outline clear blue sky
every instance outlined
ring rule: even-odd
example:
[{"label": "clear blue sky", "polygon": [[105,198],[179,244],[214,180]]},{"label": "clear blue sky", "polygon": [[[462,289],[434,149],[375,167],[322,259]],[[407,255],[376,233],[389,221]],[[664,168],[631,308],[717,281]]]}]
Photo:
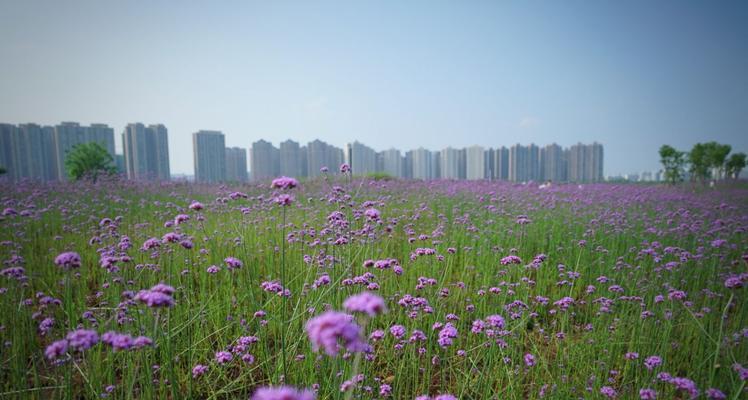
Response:
[{"label": "clear blue sky", "polygon": [[605,175],[657,169],[657,147],[666,142],[684,149],[699,141],[715,140],[732,144],[734,149],[748,152],[748,1],[466,1],[224,2],[220,4],[149,1],[0,1],[0,121],[13,123],[104,122],[114,126],[119,150],[123,126],[128,122],[163,123],[168,127],[172,173],[193,173],[191,133],[204,128],[224,131],[228,145],[246,147],[262,137],[277,144],[288,137],[303,143],[318,138],[339,146],[357,139],[379,150],[393,146],[403,150],[423,146],[434,150],[449,146],[535,144],[590,142],[597,140],[605,145]]}]

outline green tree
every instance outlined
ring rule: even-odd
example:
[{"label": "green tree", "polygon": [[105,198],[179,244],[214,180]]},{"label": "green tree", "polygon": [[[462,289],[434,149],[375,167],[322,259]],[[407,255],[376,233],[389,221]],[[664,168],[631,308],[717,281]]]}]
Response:
[{"label": "green tree", "polygon": [[715,173],[715,178],[719,179],[723,178],[725,168],[725,164],[727,157],[731,150],[731,145],[724,145],[713,141],[705,144],[707,157],[709,166]]},{"label": "green tree", "polygon": [[695,180],[697,179],[704,183],[710,176],[710,166],[711,162],[708,151],[708,145],[700,143],[696,143],[688,155],[688,159],[690,166],[689,171],[691,175],[691,180]]},{"label": "green tree", "polygon": [[672,184],[682,181],[686,158],[685,153],[677,150],[669,145],[664,145],[659,149],[659,153],[664,170],[665,180]]},{"label": "green tree", "polygon": [[65,161],[65,165],[68,175],[77,180],[88,177],[95,183],[101,173],[110,174],[116,172],[116,168],[113,164],[113,159],[106,149],[96,142],[89,142],[74,146],[67,155]]},{"label": "green tree", "polygon": [[732,179],[737,179],[740,174],[742,170],[746,165],[746,154],[741,152],[732,154],[726,162],[726,176],[734,178]]},{"label": "green tree", "polygon": [[0,167],[0,175],[5,174],[7,171],[4,167]]}]

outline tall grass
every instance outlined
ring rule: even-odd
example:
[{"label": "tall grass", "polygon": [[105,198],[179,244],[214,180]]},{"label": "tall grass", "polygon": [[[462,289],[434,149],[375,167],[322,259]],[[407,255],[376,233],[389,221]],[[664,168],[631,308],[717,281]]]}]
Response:
[{"label": "tall grass", "polygon": [[[381,384],[392,385],[391,398],[411,399],[424,394],[450,393],[459,398],[600,398],[603,385],[613,387],[621,398],[638,398],[640,388],[654,388],[661,398],[685,397],[685,392],[656,376],[661,372],[693,380],[701,392],[715,387],[736,400],[746,394],[736,363],[748,368],[746,287],[726,288],[725,279],[747,272],[748,189],[738,186],[700,193],[670,187],[611,185],[559,185],[540,190],[537,186],[482,182],[412,182],[331,177],[329,181],[304,182],[294,193],[295,203],[280,210],[267,184],[226,187],[168,183],[105,182],[67,185],[2,184],[2,200],[7,209],[0,221],[0,256],[5,268],[24,267],[25,278],[0,277],[0,337],[0,397],[5,398],[246,398],[259,386],[285,383],[316,389],[320,399],[346,399],[339,386],[354,373],[365,377],[353,390],[353,397],[378,398]],[[390,312],[367,321],[366,334],[384,329],[384,339],[371,341],[372,353],[329,356],[314,353],[304,330],[305,321],[327,309],[341,309],[344,298],[366,290],[370,288],[386,299]],[[149,336],[155,344],[141,349],[116,352],[101,343],[82,353],[71,351],[57,362],[44,357],[45,347],[79,327]],[[127,299],[123,292],[145,290],[161,282],[175,286],[174,307],[154,309]],[[490,334],[471,332],[473,321],[495,314],[503,315],[507,326]],[[156,250],[140,250],[145,240],[171,232],[194,243],[190,250],[177,243],[163,243]],[[68,274],[54,265],[54,256],[64,251],[79,252],[84,265]],[[440,347],[434,324],[452,319],[459,333],[452,346]],[[396,259],[403,272],[363,266],[369,260]],[[276,280],[292,292],[288,298],[262,290],[260,283]],[[426,299],[431,309],[404,307],[397,303],[407,294]],[[115,262],[116,270],[100,267],[101,257],[109,252],[132,260]],[[237,338],[255,335],[259,340],[243,352],[236,352]],[[662,356],[663,364],[650,372],[642,360],[652,355]],[[231,272],[222,261],[228,256],[243,260],[243,268]],[[42,336],[37,325],[46,316],[56,320],[51,330]],[[219,365],[214,354],[224,350],[234,352],[232,361]],[[406,337],[397,340],[388,330],[397,323],[407,329]],[[382,213],[379,223],[367,219],[363,213],[373,207]],[[348,224],[333,224],[327,217],[339,210]],[[166,227],[179,213],[191,216],[187,222]],[[567,310],[553,303],[568,296],[575,300]],[[192,370],[198,363],[209,367],[204,374],[193,378]],[[501,265],[502,257],[517,255],[522,263]],[[206,205],[200,213],[186,208],[195,199]],[[415,329],[426,333],[426,341],[408,340]],[[373,273],[365,284],[351,284],[353,277]],[[132,249],[118,249],[123,236],[131,238]],[[330,284],[312,287],[323,273],[330,277]],[[44,295],[59,299],[61,304],[40,304]],[[522,358],[529,353],[536,358],[535,366],[527,366]],[[119,216],[122,221],[102,226],[100,220]],[[670,298],[673,291],[685,291],[686,299]],[[206,271],[213,264],[222,268],[215,275]],[[433,249],[435,254],[417,255],[422,248]],[[246,352],[254,357],[252,364],[241,360]],[[526,215],[531,222],[519,225],[518,216]],[[639,359],[626,359],[625,354],[636,352]],[[531,263],[540,254],[546,255],[542,262]],[[418,278],[435,278],[433,286]]]}]

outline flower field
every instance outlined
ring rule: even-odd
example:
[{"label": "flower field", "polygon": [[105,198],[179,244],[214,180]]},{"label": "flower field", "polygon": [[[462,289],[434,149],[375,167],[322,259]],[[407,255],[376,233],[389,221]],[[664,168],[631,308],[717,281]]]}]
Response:
[{"label": "flower field", "polygon": [[1,183],[0,229],[0,398],[227,399],[578,399],[743,399],[748,397],[748,187],[740,184],[713,189],[636,185],[524,185],[502,182],[366,180],[345,173],[300,183],[289,177],[259,184],[230,186],[116,181],[51,185]]}]

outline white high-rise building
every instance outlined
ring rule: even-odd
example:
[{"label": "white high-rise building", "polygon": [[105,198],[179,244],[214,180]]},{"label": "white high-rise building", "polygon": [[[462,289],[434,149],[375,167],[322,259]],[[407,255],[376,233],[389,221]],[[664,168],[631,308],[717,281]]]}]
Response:
[{"label": "white high-rise building", "polygon": [[253,143],[250,152],[251,176],[253,181],[258,181],[272,179],[279,175],[280,167],[280,154],[279,149],[275,148],[271,143],[264,140],[260,140]]},{"label": "white high-rise building", "polygon": [[492,154],[491,174],[491,178],[495,180],[509,180],[509,149],[503,146],[502,147],[495,149],[490,150]]},{"label": "white high-rise building", "polygon": [[209,183],[226,181],[226,155],[225,138],[222,132],[217,131],[201,130],[193,134],[193,148],[194,170],[195,181]]},{"label": "white high-rise building", "polygon": [[371,173],[376,172],[376,151],[369,147],[364,145],[357,141],[347,145],[346,161],[351,167],[353,175],[365,175]]},{"label": "white high-rise building", "polygon": [[321,175],[321,168],[327,168],[330,173],[337,173],[339,167],[344,161],[344,153],[342,149],[330,145],[320,140],[316,140],[307,144],[307,175],[310,177],[317,177]]},{"label": "white high-rise building", "polygon": [[38,180],[47,181],[51,181],[59,179],[57,167],[57,154],[54,141],[54,129],[51,127],[43,127],[36,124],[29,123],[19,125],[17,132],[18,136],[16,144],[18,145],[17,151],[19,158],[19,172],[22,177]]},{"label": "white high-rise building", "polygon": [[541,167],[542,179],[545,180],[555,182],[562,182],[567,180],[566,173],[566,160],[565,160],[563,148],[562,147],[554,143],[544,147],[541,152]]},{"label": "white high-rise building", "polygon": [[158,124],[146,127],[141,123],[131,123],[126,126],[122,135],[125,164],[128,179],[153,179],[166,180],[170,179],[169,156],[167,130],[164,125]]},{"label": "white high-rise building", "polygon": [[115,156],[114,143],[114,130],[105,124],[93,124],[88,127],[82,126],[75,122],[62,122],[54,127],[53,133],[57,167],[56,168],[56,174],[61,179],[66,179],[67,175],[65,163],[68,154],[75,145],[92,142],[96,142],[109,152],[113,161]]},{"label": "white high-rise building", "polygon": [[280,167],[279,174],[283,176],[294,177],[302,177],[302,167],[303,161],[301,155],[301,150],[298,142],[287,140],[280,143],[279,155],[280,159]]},{"label": "white high-rise building", "polygon": [[429,180],[434,178],[432,174],[432,155],[430,151],[424,148],[419,148],[413,151],[412,160],[412,178],[415,179]]},{"label": "white high-rise building", "polygon": [[445,179],[459,179],[459,150],[450,147],[441,150],[441,171],[440,178]]},{"label": "white high-rise building", "polygon": [[383,171],[392,176],[399,178],[403,177],[403,158],[399,150],[393,148],[388,150],[383,151],[382,154]]},{"label": "white high-rise building", "polygon": [[227,147],[225,151],[226,165],[226,180],[232,182],[244,182],[248,181],[247,160],[247,154],[245,148],[233,147]]},{"label": "white high-rise building", "polygon": [[485,149],[480,146],[471,146],[466,149],[466,179],[471,180],[481,180],[486,178],[486,158]]}]

